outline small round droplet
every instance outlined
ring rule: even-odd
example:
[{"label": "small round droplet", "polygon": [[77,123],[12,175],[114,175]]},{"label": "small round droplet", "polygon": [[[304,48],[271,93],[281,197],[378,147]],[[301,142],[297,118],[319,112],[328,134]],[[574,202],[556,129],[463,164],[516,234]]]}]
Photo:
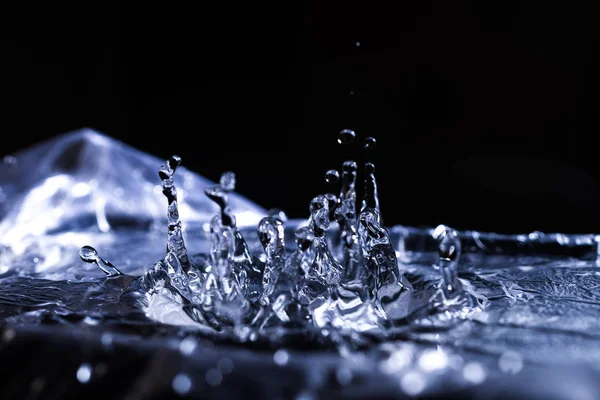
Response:
[{"label": "small round droplet", "polygon": [[235,173],[231,172],[226,172],[221,175],[219,184],[221,189],[226,192],[230,192],[234,190],[235,189],[236,181]]},{"label": "small round droplet", "polygon": [[356,44],[355,42],[356,47],[360,47],[361,43],[357,41]]},{"label": "small round droplet", "polygon": [[375,170],[375,165],[372,163],[366,163],[365,166],[365,173],[368,174],[373,174]]},{"label": "small round droplet", "polygon": [[188,336],[181,341],[179,345],[179,349],[180,351],[183,355],[188,356],[192,354],[196,348],[197,346],[197,342],[192,336]]},{"label": "small round droplet", "polygon": [[356,162],[352,160],[348,160],[343,163],[343,171],[351,173],[357,171],[358,167]]},{"label": "small round droplet", "polygon": [[460,257],[461,251],[461,243],[457,231],[446,226],[440,225],[434,230],[433,235],[434,239],[437,239],[439,243],[439,251],[440,257],[454,261]]},{"label": "small round droplet", "polygon": [[191,389],[192,383],[190,379],[187,375],[183,374],[177,374],[173,380],[172,384],[173,390],[177,393],[181,395],[183,395],[187,394],[190,390]]},{"label": "small round droplet", "polygon": [[404,392],[411,396],[415,396],[419,394],[424,390],[426,385],[425,378],[422,373],[415,371],[409,371],[402,377],[400,383],[402,388]]},{"label": "small round droplet", "polygon": [[273,358],[275,363],[280,366],[283,366],[287,364],[289,359],[289,355],[288,352],[282,349],[278,349],[274,354]]},{"label": "small round droplet", "polygon": [[284,223],[287,222],[288,218],[286,214],[283,210],[277,208],[273,208],[268,211],[268,216],[271,217],[275,218]]},{"label": "small round droplet", "polygon": [[326,183],[335,183],[339,181],[340,176],[338,171],[334,169],[327,171],[325,175],[325,179]]},{"label": "small round droplet", "polygon": [[97,251],[93,247],[89,246],[85,246],[81,247],[79,254],[81,259],[85,262],[92,263],[96,262],[97,261],[99,257]]},{"label": "small round droplet", "polygon": [[76,375],[77,379],[80,383],[85,384],[89,382],[92,374],[92,369],[90,365],[86,363],[87,364],[82,364],[78,369]]},{"label": "small round droplet", "polygon": [[367,150],[371,150],[375,149],[376,145],[376,139],[373,137],[368,137],[367,139],[366,137],[364,144],[364,148]]},{"label": "small round droplet", "polygon": [[181,157],[180,157],[177,155],[172,155],[168,162],[169,163],[169,167],[174,170],[181,164]]},{"label": "small round droplet", "polygon": [[355,138],[356,137],[356,133],[352,130],[348,129],[343,129],[338,135],[338,143],[342,144],[343,145],[347,145],[351,143]]}]

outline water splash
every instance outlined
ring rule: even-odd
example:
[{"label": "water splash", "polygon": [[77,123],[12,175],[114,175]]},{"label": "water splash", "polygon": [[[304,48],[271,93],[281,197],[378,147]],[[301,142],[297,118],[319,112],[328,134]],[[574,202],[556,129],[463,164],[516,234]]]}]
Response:
[{"label": "water splash", "polygon": [[[174,155],[159,170],[164,195],[167,199],[168,231],[166,257],[159,261],[131,286],[131,290],[145,290],[147,314],[164,321],[166,312],[170,318],[179,313],[178,318],[226,334],[243,341],[269,335],[282,336],[288,328],[318,329],[337,328],[343,334],[354,332],[376,332],[384,335],[390,325],[405,324],[427,312],[446,311],[457,308],[474,310],[479,304],[458,279],[457,271],[461,248],[457,233],[449,228],[440,228],[432,234],[440,243],[439,269],[442,273],[436,284],[420,275],[413,276],[414,286],[403,272],[388,232],[383,226],[373,160],[374,138],[366,138],[364,147],[370,159],[365,165],[364,184],[365,189],[358,216],[356,188],[358,164],[350,159],[342,164],[341,188],[338,170],[329,170],[325,175],[326,193],[313,198],[309,206],[310,216],[306,224],[295,232],[296,250],[288,250],[285,241],[285,224],[288,218],[282,210],[274,209],[259,222],[256,234],[263,249],[261,257],[252,254],[243,234],[237,227],[235,214],[229,206],[229,195],[235,188],[235,173],[223,173],[218,185],[205,189],[205,195],[218,206],[219,211],[210,222],[210,252],[190,260],[184,240],[178,207],[177,191],[173,177],[182,160]],[[106,269],[107,262],[99,258],[92,248],[84,247],[81,251],[83,261],[96,263],[110,276],[121,273],[115,269]],[[353,131],[343,130],[338,139],[343,145],[352,142],[356,135]],[[331,223],[337,223],[340,229],[330,232]]]},{"label": "water splash", "polygon": [[[117,345],[119,333],[126,332],[127,345],[121,347],[113,361],[127,358],[126,350],[142,336],[173,349],[191,363],[209,359],[200,369],[164,362],[169,373],[152,375],[167,382],[167,391],[193,396],[220,387],[227,391],[250,374],[271,389],[279,384],[270,374],[257,374],[253,371],[289,370],[295,386],[270,395],[331,397],[331,384],[339,389],[336,394],[356,389],[383,397],[426,396],[433,387],[440,390],[495,381],[511,375],[531,386],[528,377],[521,376],[532,365],[571,363],[597,365],[600,298],[600,275],[597,268],[598,236],[532,233],[528,235],[505,235],[458,231],[446,226],[430,229],[384,226],[381,217],[386,205],[378,202],[374,151],[365,142],[365,181],[356,182],[357,163],[346,161],[337,173],[327,173],[322,197],[316,195],[308,221],[290,221],[282,210],[274,209],[252,229],[244,229],[231,192],[235,187],[235,175],[226,172],[216,187],[210,186],[204,200],[216,204],[204,231],[190,231],[185,213],[177,216],[192,194],[185,187],[186,177],[177,157],[168,160],[160,175],[167,200],[165,205],[156,176],[157,161],[152,169],[154,192],[168,211],[169,221],[154,232],[118,231],[92,235],[87,232],[68,232],[51,236],[63,249],[58,253],[48,246],[25,251],[19,259],[6,257],[11,253],[0,248],[0,311],[1,315],[0,342],[3,352],[24,347],[22,329],[30,328],[50,332],[44,342],[62,329],[72,341],[73,332],[98,333],[98,344],[107,349]],[[67,375],[73,382],[90,387],[100,382],[102,369],[85,352]],[[239,357],[229,352],[237,346],[218,346],[219,342],[255,342],[248,347],[277,350],[274,355],[254,353],[249,367],[247,348],[237,347]],[[330,255],[317,262],[317,242],[323,242]],[[307,348],[336,348],[340,358],[332,352],[305,353]],[[357,202],[355,184],[365,185],[365,194]],[[60,259],[65,268],[46,269],[53,259]],[[544,373],[543,387],[555,380],[564,386],[564,378],[549,380]],[[88,246],[76,251],[83,243],[94,243],[101,253]],[[183,177],[178,196],[172,184]],[[142,270],[145,259],[159,260]],[[94,267],[72,262],[80,257]],[[83,194],[84,185],[78,185],[74,194]],[[341,270],[331,282],[329,272]]]}]

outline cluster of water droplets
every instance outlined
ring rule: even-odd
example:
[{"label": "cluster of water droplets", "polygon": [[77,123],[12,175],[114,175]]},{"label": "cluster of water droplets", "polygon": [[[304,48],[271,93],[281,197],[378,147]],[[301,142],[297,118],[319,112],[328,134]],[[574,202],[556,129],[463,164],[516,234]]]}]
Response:
[{"label": "cluster of water droplets", "polygon": [[[345,332],[384,331],[386,327],[409,323],[442,310],[444,316],[463,317],[480,308],[485,300],[463,285],[457,274],[462,246],[455,230],[444,226],[437,227],[433,235],[439,242],[439,262],[431,267],[439,270],[438,279],[424,283],[422,277],[407,274],[384,226],[379,202],[373,157],[376,140],[370,137],[363,142],[366,156],[363,175],[364,193],[359,203],[356,188],[359,169],[356,161],[348,160],[342,164],[341,173],[334,169],[325,173],[326,192],[313,198],[310,204],[308,221],[295,231],[295,249],[291,252],[285,242],[285,225],[288,219],[282,211],[274,210],[258,224],[257,234],[264,251],[261,257],[252,253],[241,231],[237,228],[235,215],[229,206],[229,195],[235,188],[235,175],[231,172],[223,173],[218,185],[205,189],[205,195],[220,208],[210,222],[210,253],[188,256],[179,217],[174,177],[181,158],[173,155],[159,170],[163,192],[168,202],[168,232],[165,258],[157,262],[142,276],[131,281],[132,289],[145,292],[144,305],[149,316],[167,322],[188,321],[218,332],[229,331],[242,340],[255,338],[273,329],[312,328]],[[81,249],[80,256],[84,261],[97,264],[111,279],[123,275],[116,267],[101,258],[93,248],[86,246]],[[344,146],[353,143],[357,135],[350,130],[343,130],[338,136],[338,142]],[[340,229],[329,230],[332,223]]]}]

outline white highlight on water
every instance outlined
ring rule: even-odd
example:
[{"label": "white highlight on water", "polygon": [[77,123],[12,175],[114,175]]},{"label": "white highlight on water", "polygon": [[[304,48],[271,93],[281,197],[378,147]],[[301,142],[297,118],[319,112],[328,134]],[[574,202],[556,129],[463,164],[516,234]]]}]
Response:
[{"label": "white highlight on water", "polygon": [[78,369],[76,373],[77,380],[81,383],[84,384],[88,383],[90,381],[92,373],[92,369],[90,365],[86,363],[87,364],[82,364]]},{"label": "white highlight on water", "polygon": [[191,380],[186,374],[180,373],[175,376],[172,383],[173,390],[177,393],[181,395],[185,395],[186,394],[190,391],[192,384]]},{"label": "white highlight on water", "polygon": [[287,351],[282,349],[278,349],[274,354],[273,358],[274,362],[278,365],[283,366],[287,364],[289,359],[289,355]]}]

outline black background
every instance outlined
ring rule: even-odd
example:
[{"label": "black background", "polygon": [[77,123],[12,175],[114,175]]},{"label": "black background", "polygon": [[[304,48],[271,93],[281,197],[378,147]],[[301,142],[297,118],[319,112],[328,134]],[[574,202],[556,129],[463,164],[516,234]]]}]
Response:
[{"label": "black background", "polygon": [[2,153],[7,154],[53,135],[88,126],[162,158],[178,153],[186,166],[215,181],[225,169],[237,172],[239,192],[266,207],[281,207],[294,217],[307,217],[309,200],[324,190],[323,173],[350,157],[360,160],[360,143],[344,149],[336,144],[337,133],[344,128],[354,129],[361,140],[370,135],[378,139],[377,173],[383,212],[387,224],[434,225],[442,222],[459,228],[509,232],[544,231],[600,232],[600,201],[595,140],[599,88],[596,21],[594,12],[571,3],[533,2],[479,2],[456,4],[447,1],[411,2],[320,1],[311,3],[203,2],[183,6],[170,3],[126,9],[108,5],[63,6],[47,5],[2,6],[0,13],[0,76]]}]

